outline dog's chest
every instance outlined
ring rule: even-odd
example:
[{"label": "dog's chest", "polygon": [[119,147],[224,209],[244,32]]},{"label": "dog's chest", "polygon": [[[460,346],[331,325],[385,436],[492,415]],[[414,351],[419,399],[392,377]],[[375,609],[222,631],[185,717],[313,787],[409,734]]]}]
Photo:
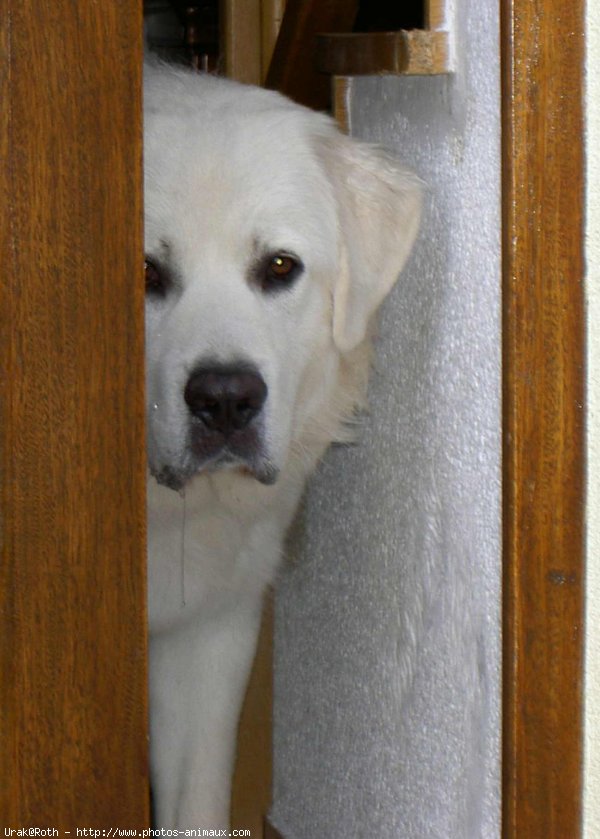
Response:
[{"label": "dog's chest", "polygon": [[198,481],[183,495],[164,488],[150,480],[148,487],[148,590],[150,633],[166,631],[189,621],[232,606],[247,595],[256,596],[272,578],[281,554],[281,545],[290,518],[279,506],[275,507],[261,503],[256,489],[237,491],[235,485],[215,490],[210,481]]}]

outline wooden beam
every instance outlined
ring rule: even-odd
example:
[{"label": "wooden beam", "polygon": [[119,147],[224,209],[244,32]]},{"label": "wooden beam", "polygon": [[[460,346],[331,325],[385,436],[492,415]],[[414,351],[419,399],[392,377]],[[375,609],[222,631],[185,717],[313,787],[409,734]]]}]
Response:
[{"label": "wooden beam", "polygon": [[282,23],[285,7],[285,0],[261,0],[261,59],[262,79],[266,78],[272,58],[273,52]]},{"label": "wooden beam", "polygon": [[316,62],[319,71],[337,76],[380,74],[413,75],[429,75],[449,73],[449,62],[448,37],[447,32],[419,30],[406,31],[320,35],[317,37]]},{"label": "wooden beam", "polygon": [[581,835],[584,546],[584,414],[583,163],[583,0],[567,3],[549,0],[542,5],[523,0],[502,0],[503,117],[504,357],[504,724],[503,835],[505,839],[576,839]]},{"label": "wooden beam", "polygon": [[330,101],[330,80],[328,76],[319,72],[316,67],[315,38],[318,33],[329,32],[351,32],[358,8],[358,0],[288,0],[265,84],[268,88],[279,90],[298,102],[319,109],[328,108]]},{"label": "wooden beam", "polygon": [[0,301],[0,743],[0,813],[6,827],[52,827],[73,833],[76,827],[148,827],[148,794],[146,689],[145,497],[141,155],[141,10],[139,2],[75,4],[66,0],[3,0],[0,17],[0,159],[2,297]]},{"label": "wooden beam", "polygon": [[249,84],[260,84],[262,80],[261,53],[261,0],[221,0],[221,37],[225,59],[225,75],[237,81]]}]

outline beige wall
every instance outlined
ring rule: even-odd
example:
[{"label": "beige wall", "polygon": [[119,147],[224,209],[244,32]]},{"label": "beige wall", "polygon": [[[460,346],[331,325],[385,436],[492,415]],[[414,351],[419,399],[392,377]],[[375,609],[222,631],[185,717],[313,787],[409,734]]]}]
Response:
[{"label": "beige wall", "polygon": [[595,0],[588,0],[587,21],[587,237],[586,243],[588,315],[588,501],[587,595],[586,703],[585,769],[585,839],[597,839],[600,835],[600,330],[598,326],[600,322],[600,4]]}]

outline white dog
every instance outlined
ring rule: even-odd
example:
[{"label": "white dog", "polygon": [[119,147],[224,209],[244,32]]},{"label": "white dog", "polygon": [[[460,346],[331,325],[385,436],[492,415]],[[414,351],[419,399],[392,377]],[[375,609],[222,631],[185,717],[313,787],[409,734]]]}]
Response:
[{"label": "white dog", "polygon": [[282,543],[308,477],[329,443],[344,437],[344,424],[363,395],[367,369],[369,325],[375,311],[393,285],[415,239],[421,204],[419,182],[382,150],[345,138],[329,118],[296,105],[277,94],[177,68],[147,67],[145,89],[145,152],[148,448],[149,466],[149,563],[151,774],[157,826],[226,829],[237,723],[260,622],[262,595],[280,563]]}]

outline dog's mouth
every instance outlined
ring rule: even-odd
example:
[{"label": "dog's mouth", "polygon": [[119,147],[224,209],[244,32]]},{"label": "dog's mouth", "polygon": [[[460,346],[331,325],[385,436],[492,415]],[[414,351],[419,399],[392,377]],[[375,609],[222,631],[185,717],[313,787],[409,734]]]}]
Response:
[{"label": "dog's mouth", "polygon": [[260,483],[266,485],[273,485],[277,480],[279,471],[270,460],[264,457],[247,457],[241,456],[225,447],[216,457],[211,459],[201,467],[200,471],[211,473],[226,470],[236,471],[245,476],[256,480]]},{"label": "dog's mouth", "polygon": [[195,476],[202,474],[212,474],[223,471],[234,471],[248,479],[255,480],[264,485],[269,486],[275,484],[279,475],[279,470],[268,458],[256,452],[241,454],[228,446],[224,445],[208,455],[199,456],[190,451],[185,463],[177,466],[167,464],[156,468],[151,466],[149,470],[158,483],[176,491],[182,491]]}]

